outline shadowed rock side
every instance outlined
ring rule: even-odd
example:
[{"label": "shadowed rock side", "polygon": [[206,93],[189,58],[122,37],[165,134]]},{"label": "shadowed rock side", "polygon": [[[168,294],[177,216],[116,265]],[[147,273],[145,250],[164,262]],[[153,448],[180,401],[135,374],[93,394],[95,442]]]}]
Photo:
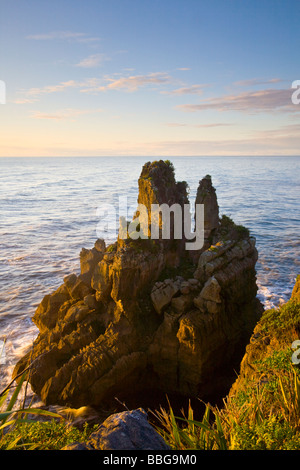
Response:
[{"label": "shadowed rock side", "polygon": [[[200,251],[191,253],[184,248],[185,240],[119,239],[107,248],[103,240],[97,240],[93,249],[82,249],[80,256],[81,275],[70,274],[53,294],[45,296],[32,318],[40,332],[31,350],[17,365],[14,371],[15,375],[31,363],[30,382],[33,390],[47,404],[66,404],[73,407],[102,404],[115,396],[125,397],[138,392],[152,389],[195,397],[215,393],[228,377],[232,382],[233,367],[237,367],[253,329],[263,309],[256,297],[257,292],[255,266],[257,259],[255,240],[244,227],[237,226],[227,217],[219,218],[217,199],[210,177],[205,177],[200,183],[196,201],[205,205],[205,245]],[[145,164],[140,175],[138,202],[149,208],[151,204],[188,204],[187,185],[183,182],[176,182],[172,165],[168,162],[159,161]]]}]

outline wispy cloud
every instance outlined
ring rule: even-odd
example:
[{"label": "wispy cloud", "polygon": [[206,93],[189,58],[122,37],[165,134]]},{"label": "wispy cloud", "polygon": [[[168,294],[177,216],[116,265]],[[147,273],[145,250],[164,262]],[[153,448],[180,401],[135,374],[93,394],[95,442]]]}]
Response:
[{"label": "wispy cloud", "polygon": [[104,79],[107,84],[94,87],[89,87],[80,91],[84,92],[98,92],[112,90],[124,90],[128,92],[132,92],[136,91],[140,88],[149,85],[161,85],[169,82],[170,78],[168,74],[161,72],[156,73],[151,73],[147,75],[134,75],[127,77],[115,78],[111,78],[107,77]]},{"label": "wispy cloud", "polygon": [[289,140],[287,139],[297,138],[299,142],[300,140],[300,124],[289,124],[273,129],[269,129],[259,130],[251,134],[251,138],[252,137],[256,139],[284,139]]},{"label": "wispy cloud", "polygon": [[168,91],[163,91],[160,93],[171,95],[176,95],[195,94],[202,94],[203,92],[203,88],[209,85],[196,84],[194,85],[190,85],[192,86],[178,88],[174,90]]},{"label": "wispy cloud", "polygon": [[35,98],[21,98],[13,100],[13,103],[16,104],[27,104],[32,103],[37,101],[37,99]]},{"label": "wispy cloud", "polygon": [[225,95],[218,97],[205,99],[200,104],[190,104],[178,105],[177,108],[188,112],[193,112],[206,110],[229,111],[237,111],[247,113],[255,113],[281,111],[289,112],[294,111],[298,111],[297,107],[292,104],[291,99],[292,94],[290,89],[266,89],[256,91],[246,92],[234,95]]},{"label": "wispy cloud", "polygon": [[199,128],[210,128],[221,127],[225,127],[235,125],[231,123],[209,123],[207,124],[198,124],[194,125],[194,127]]},{"label": "wispy cloud", "polygon": [[166,123],[165,125],[169,127],[175,127],[173,128],[180,127],[187,127],[187,124],[183,123],[180,123],[172,122],[170,123]]},{"label": "wispy cloud", "polygon": [[145,142],[134,150],[137,155],[142,153],[145,148],[149,155],[181,156],[188,155],[235,155],[239,156],[244,155],[272,155],[299,155],[300,135],[300,125],[283,126],[269,130],[257,131],[248,136],[238,134],[236,138],[220,139],[204,139],[184,140],[178,139],[174,140]]},{"label": "wispy cloud", "polygon": [[97,42],[101,38],[92,36],[86,33],[81,32],[63,31],[53,31],[47,33],[35,34],[27,36],[27,39],[38,40],[65,40],[79,42],[86,43]]},{"label": "wispy cloud", "polygon": [[31,118],[38,119],[53,120],[57,120],[59,121],[64,120],[68,120],[75,121],[75,118],[79,116],[84,115],[102,112],[104,110],[97,108],[99,109],[77,109],[69,108],[67,109],[59,110],[55,112],[51,113],[47,113],[38,111],[34,112],[31,116]]},{"label": "wispy cloud", "polygon": [[[159,73],[151,73],[147,75],[134,75],[127,77],[116,78],[106,77],[102,79],[96,78],[91,78],[81,81],[72,80],[61,82],[55,85],[48,85],[41,87],[33,87],[27,90],[19,90],[18,93],[20,97],[14,100],[14,104],[22,104],[31,103],[37,100],[39,96],[65,91],[71,89],[77,89],[83,93],[98,93],[113,90],[122,90],[128,92],[133,92],[143,87],[151,85],[162,85],[169,82],[171,79],[167,74],[158,72]],[[91,66],[97,62],[97,58],[92,59],[90,56],[90,61],[85,64],[86,67]]]},{"label": "wispy cloud", "polygon": [[251,79],[250,79],[238,81],[234,82],[234,85],[241,86],[245,86],[247,87],[259,85],[264,85],[280,83],[285,82],[285,80],[278,78],[273,78],[266,80],[255,78]]},{"label": "wispy cloud", "polygon": [[230,123],[216,123],[198,124],[194,124],[178,123],[174,122],[172,123],[167,123],[165,124],[169,127],[183,127],[202,128],[207,128],[224,127],[231,126],[234,124]]},{"label": "wispy cloud", "polygon": [[134,91],[141,87],[143,87],[150,84],[150,85],[157,84],[161,84],[169,82],[170,78],[166,73],[161,73],[153,73],[146,75],[139,75],[127,77],[120,78],[115,80],[113,79],[109,79],[110,83],[105,87],[108,89],[125,89],[128,91]]},{"label": "wispy cloud", "polygon": [[90,86],[94,86],[98,83],[97,79],[89,79],[83,82],[72,80],[61,82],[55,85],[48,85],[41,87],[33,87],[27,90],[19,90],[18,93],[23,96],[14,100],[14,104],[24,104],[31,103],[37,100],[41,95],[45,95],[64,91],[70,89],[85,87]]},{"label": "wispy cloud", "polygon": [[60,84],[54,85],[50,85],[42,87],[37,87],[31,88],[27,91],[27,95],[32,96],[37,96],[42,94],[46,94],[58,92],[62,91],[66,89],[71,88],[78,87],[78,82],[77,82],[73,80],[69,80],[69,81],[58,83]]},{"label": "wispy cloud", "polygon": [[77,64],[76,65],[77,67],[88,68],[92,68],[100,66],[104,61],[109,60],[105,55],[101,53],[96,53],[98,54],[93,54],[83,59]]}]

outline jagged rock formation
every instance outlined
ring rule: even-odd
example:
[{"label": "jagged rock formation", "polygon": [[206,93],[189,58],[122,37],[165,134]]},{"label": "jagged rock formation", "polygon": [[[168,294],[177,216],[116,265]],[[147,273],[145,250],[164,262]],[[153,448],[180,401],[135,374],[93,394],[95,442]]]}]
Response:
[{"label": "jagged rock formation", "polygon": [[[233,374],[233,367],[238,366],[243,350],[262,311],[262,307],[256,297],[257,292],[255,266],[257,259],[255,241],[243,227],[237,226],[227,217],[219,218],[217,199],[210,177],[205,177],[200,183],[196,202],[205,204],[205,244],[202,249],[191,253],[185,249],[185,239],[119,239],[107,248],[103,240],[97,240],[92,250],[82,249],[80,256],[81,275],[70,274],[53,294],[45,296],[32,319],[40,330],[31,350],[16,366],[15,375],[31,362],[29,381],[33,389],[46,404],[65,404],[77,407],[84,405],[98,405],[115,396],[122,397],[147,390],[157,389],[167,393],[174,392],[193,397],[213,393]],[[178,204],[182,207],[188,203],[186,182],[176,182],[172,165],[168,162],[159,161],[144,165],[139,180],[138,202],[149,209],[152,204]],[[134,218],[142,214],[138,210]],[[163,222],[160,218],[160,229]]]}]

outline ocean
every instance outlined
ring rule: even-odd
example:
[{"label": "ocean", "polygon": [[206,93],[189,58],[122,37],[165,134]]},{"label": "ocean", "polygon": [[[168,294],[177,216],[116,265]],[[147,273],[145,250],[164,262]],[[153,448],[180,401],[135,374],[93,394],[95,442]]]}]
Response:
[{"label": "ocean", "polygon": [[[15,363],[25,353],[38,332],[31,319],[37,306],[46,294],[51,293],[62,284],[65,275],[80,272],[79,254],[82,247],[92,248],[99,234],[99,210],[109,204],[117,207],[120,196],[126,196],[129,204],[133,207],[137,206],[138,186],[137,181],[144,163],[159,158],[141,157],[88,157],[64,158],[50,157],[46,158],[0,158],[0,341],[6,339],[5,357],[1,362],[1,386],[9,379]],[[300,228],[299,201],[300,157],[256,157],[166,157],[174,164],[176,181],[186,180],[190,189],[190,202],[193,203],[199,182],[206,174],[210,174],[217,193],[220,215],[224,214],[250,229],[251,236],[255,236],[259,257],[256,267],[257,271],[258,296],[267,309],[289,300],[296,277],[300,272],[299,239]],[[109,223],[103,233],[107,243],[114,242],[116,234]]]}]

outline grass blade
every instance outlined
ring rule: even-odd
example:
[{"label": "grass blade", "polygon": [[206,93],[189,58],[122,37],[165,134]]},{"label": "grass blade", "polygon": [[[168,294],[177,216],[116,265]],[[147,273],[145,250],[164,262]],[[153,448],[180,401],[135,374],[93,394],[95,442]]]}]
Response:
[{"label": "grass blade", "polygon": [[24,381],[26,377],[26,373],[24,373],[21,378],[14,392],[6,409],[6,411],[11,411],[16,401],[22,386]]},{"label": "grass blade", "polygon": [[228,450],[228,448],[224,433],[220,419],[218,413],[215,413],[216,424],[217,430],[218,440],[219,450]]},{"label": "grass blade", "polygon": [[4,392],[2,396],[0,396],[0,408],[2,407],[5,401],[6,400],[9,393],[9,390],[5,391],[7,392]]}]

